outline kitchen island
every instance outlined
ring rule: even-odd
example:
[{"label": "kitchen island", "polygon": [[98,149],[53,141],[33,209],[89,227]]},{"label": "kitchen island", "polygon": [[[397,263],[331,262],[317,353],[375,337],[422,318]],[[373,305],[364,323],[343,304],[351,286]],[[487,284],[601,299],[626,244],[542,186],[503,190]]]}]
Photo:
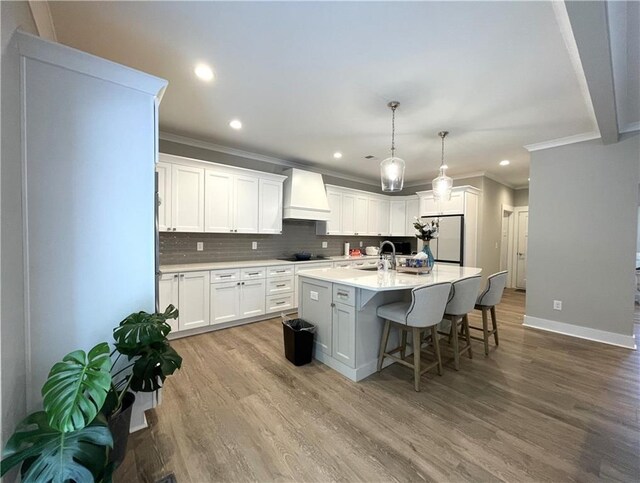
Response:
[{"label": "kitchen island", "polygon": [[[481,273],[481,268],[436,265],[431,274],[423,275],[406,274],[393,271],[384,272],[350,269],[320,269],[301,273],[299,277],[299,316],[316,326],[314,357],[353,381],[359,381],[376,372],[378,353],[384,320],[377,316],[377,309],[380,305],[400,301],[410,301],[412,288],[430,283],[451,282]],[[391,334],[390,346],[397,342],[397,334]],[[394,362],[387,359],[385,366]]]}]

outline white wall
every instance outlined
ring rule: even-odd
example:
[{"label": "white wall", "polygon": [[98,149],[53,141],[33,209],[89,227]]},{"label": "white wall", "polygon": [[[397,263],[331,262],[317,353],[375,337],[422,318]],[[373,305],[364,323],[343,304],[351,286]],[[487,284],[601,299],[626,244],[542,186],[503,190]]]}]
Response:
[{"label": "white wall", "polygon": [[[598,140],[564,146],[532,153],[530,173],[529,228],[528,252],[526,322],[535,325],[551,321],[566,324],[565,330],[576,335],[589,334],[597,339],[632,343],[635,281],[634,267],[636,246],[640,145],[640,134],[622,136],[617,144],[604,145]],[[552,310],[553,300],[563,300],[563,311]]]},{"label": "white wall", "polygon": [[514,206],[528,206],[529,202],[529,188],[522,188],[514,190]]},{"label": "white wall", "polygon": [[22,240],[21,182],[20,85],[19,57],[16,46],[10,42],[15,29],[19,27],[24,31],[35,33],[36,29],[27,2],[0,2],[2,50],[1,71],[1,161],[0,176],[1,210],[0,301],[1,404],[1,432],[2,447],[18,421],[24,417],[26,412],[26,386],[25,343]]}]

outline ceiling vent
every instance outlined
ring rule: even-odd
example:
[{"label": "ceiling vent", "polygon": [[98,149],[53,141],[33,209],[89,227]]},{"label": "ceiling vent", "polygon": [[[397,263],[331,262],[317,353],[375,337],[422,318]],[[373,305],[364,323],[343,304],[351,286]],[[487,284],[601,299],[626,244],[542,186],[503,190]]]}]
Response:
[{"label": "ceiling vent", "polygon": [[368,155],[364,157],[366,158],[365,159],[374,159],[377,157],[373,155]]}]

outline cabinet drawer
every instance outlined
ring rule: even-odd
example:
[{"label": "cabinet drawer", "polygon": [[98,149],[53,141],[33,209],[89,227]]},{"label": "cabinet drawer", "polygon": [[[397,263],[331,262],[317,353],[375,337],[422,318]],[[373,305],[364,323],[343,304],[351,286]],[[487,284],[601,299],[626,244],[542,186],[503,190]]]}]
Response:
[{"label": "cabinet drawer", "polygon": [[333,287],[333,299],[334,303],[340,303],[351,306],[355,306],[355,288],[349,286],[334,284]]},{"label": "cabinet drawer", "polygon": [[288,277],[285,277],[268,279],[267,284],[266,295],[274,295],[284,293],[292,292],[294,289],[294,279],[293,275]]},{"label": "cabinet drawer", "polygon": [[289,293],[284,295],[268,295],[266,298],[266,309],[267,313],[275,312],[284,310],[293,309],[293,294]]},{"label": "cabinet drawer", "polygon": [[334,262],[334,268],[351,268],[352,266],[352,262],[350,261],[337,261],[339,262]]},{"label": "cabinet drawer", "polygon": [[279,277],[286,276],[294,274],[294,265],[284,265],[282,266],[278,266],[268,267],[267,272],[267,277]]},{"label": "cabinet drawer", "polygon": [[259,267],[257,268],[253,268],[241,269],[240,274],[240,279],[244,281],[245,280],[260,279],[264,279],[266,276],[266,269],[263,267]]},{"label": "cabinet drawer", "polygon": [[301,272],[320,269],[333,268],[333,262],[324,262],[322,263],[313,263],[297,265],[295,267],[295,273],[297,274]]},{"label": "cabinet drawer", "polygon": [[240,279],[240,271],[237,269],[230,269],[228,270],[214,270],[210,272],[211,283],[222,282],[236,281]]}]

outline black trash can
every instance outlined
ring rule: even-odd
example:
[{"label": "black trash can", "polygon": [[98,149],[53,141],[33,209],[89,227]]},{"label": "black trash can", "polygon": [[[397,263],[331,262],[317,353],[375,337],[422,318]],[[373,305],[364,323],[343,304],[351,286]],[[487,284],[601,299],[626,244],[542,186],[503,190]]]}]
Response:
[{"label": "black trash can", "polygon": [[299,366],[310,363],[312,359],[313,343],[315,326],[301,319],[285,319],[283,322],[283,334],[285,353],[286,358],[295,365]]}]

